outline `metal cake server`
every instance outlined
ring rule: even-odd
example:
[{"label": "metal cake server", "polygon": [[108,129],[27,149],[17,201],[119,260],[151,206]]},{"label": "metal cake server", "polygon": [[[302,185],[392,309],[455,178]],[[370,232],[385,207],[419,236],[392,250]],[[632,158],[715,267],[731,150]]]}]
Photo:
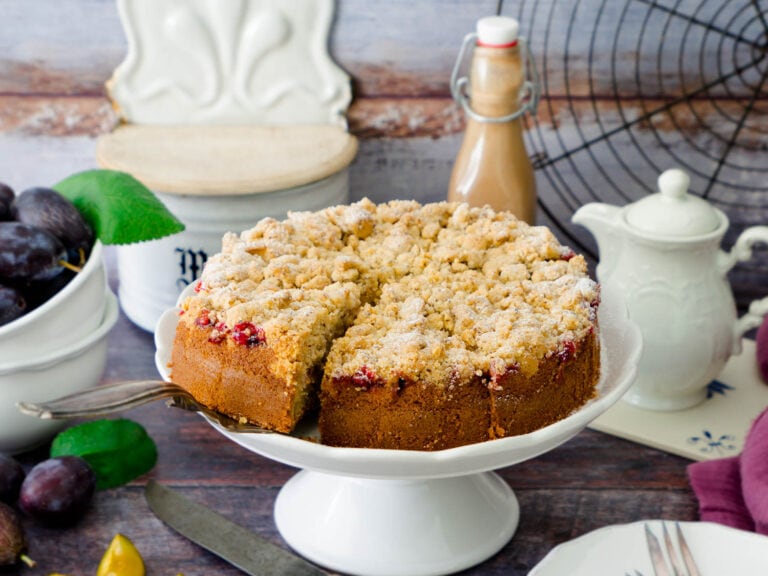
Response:
[{"label": "metal cake server", "polygon": [[202,413],[218,423],[225,429],[236,432],[263,433],[279,433],[214,411],[199,403],[183,388],[175,384],[159,380],[142,380],[121,382],[105,385],[79,392],[46,402],[17,402],[17,408],[23,413],[45,419],[62,419],[105,415],[118,412],[163,398],[168,398],[167,404],[190,411]]}]

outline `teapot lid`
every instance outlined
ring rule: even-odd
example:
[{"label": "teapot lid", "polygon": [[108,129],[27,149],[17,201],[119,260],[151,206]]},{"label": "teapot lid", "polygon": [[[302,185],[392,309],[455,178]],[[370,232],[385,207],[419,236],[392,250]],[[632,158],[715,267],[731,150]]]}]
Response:
[{"label": "teapot lid", "polygon": [[720,218],[714,208],[702,198],[687,193],[691,179],[685,171],[678,169],[668,169],[658,177],[659,193],[653,194],[627,207],[626,218],[628,224],[639,231],[667,236],[680,237],[698,236],[715,231],[721,224]]}]

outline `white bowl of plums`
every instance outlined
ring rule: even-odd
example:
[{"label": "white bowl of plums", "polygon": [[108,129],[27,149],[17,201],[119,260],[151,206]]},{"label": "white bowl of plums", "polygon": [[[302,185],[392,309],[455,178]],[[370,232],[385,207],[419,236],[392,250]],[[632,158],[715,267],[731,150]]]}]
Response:
[{"label": "white bowl of plums", "polygon": [[116,299],[108,287],[101,245],[91,228],[71,201],[50,188],[30,188],[16,195],[8,186],[0,184],[0,452],[17,453],[44,443],[65,426],[66,422],[40,420],[20,413],[15,406],[19,401],[44,401],[96,385],[104,370],[107,354],[106,336],[117,321],[118,309]]},{"label": "white bowl of plums", "polygon": [[101,242],[94,240],[94,233],[72,202],[50,188],[30,188],[16,196],[9,187],[0,184],[0,365],[36,358],[44,351],[49,352],[66,347],[83,338],[99,327],[103,319],[108,289]]}]

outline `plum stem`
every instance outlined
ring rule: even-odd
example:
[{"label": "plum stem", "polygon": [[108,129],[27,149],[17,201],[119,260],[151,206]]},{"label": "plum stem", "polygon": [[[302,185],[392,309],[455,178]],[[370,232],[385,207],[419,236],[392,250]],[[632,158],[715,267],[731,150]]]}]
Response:
[{"label": "plum stem", "polygon": [[20,554],[19,559],[23,562],[29,567],[34,567],[38,563],[31,558],[25,554]]},{"label": "plum stem", "polygon": [[78,273],[82,271],[82,267],[74,265],[63,259],[62,259],[58,261],[59,265],[73,272]]}]

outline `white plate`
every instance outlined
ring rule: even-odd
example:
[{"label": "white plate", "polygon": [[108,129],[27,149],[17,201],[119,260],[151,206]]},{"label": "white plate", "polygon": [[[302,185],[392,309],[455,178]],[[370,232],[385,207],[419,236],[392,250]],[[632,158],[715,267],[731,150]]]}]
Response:
[{"label": "white plate", "polygon": [[[229,432],[212,423],[223,435],[251,451],[292,466],[322,472],[372,478],[432,478],[451,477],[497,469],[530,459],[554,448],[573,437],[594,419],[618,401],[634,380],[638,359],[641,352],[641,336],[636,326],[628,319],[622,298],[604,292],[599,310],[602,368],[597,397],[564,419],[528,434],[432,452],[377,449],[345,448],[327,446],[299,437],[316,436],[316,429],[312,426],[297,431],[294,436]],[[178,309],[170,309],[163,314],[156,328],[155,335],[157,350],[156,361],[158,369],[165,379],[169,377],[168,363],[178,317]]]},{"label": "white plate", "polygon": [[[645,575],[652,576],[654,572],[646,546],[644,529],[645,521],[628,524],[610,526],[599,529],[557,546],[530,572],[528,576],[620,576],[624,574],[634,574],[636,569]],[[768,572],[768,537],[711,523],[701,522],[679,522],[702,576],[765,576]],[[662,537],[662,520],[648,521],[657,537]],[[668,522],[668,528],[673,528],[673,523]]]}]

